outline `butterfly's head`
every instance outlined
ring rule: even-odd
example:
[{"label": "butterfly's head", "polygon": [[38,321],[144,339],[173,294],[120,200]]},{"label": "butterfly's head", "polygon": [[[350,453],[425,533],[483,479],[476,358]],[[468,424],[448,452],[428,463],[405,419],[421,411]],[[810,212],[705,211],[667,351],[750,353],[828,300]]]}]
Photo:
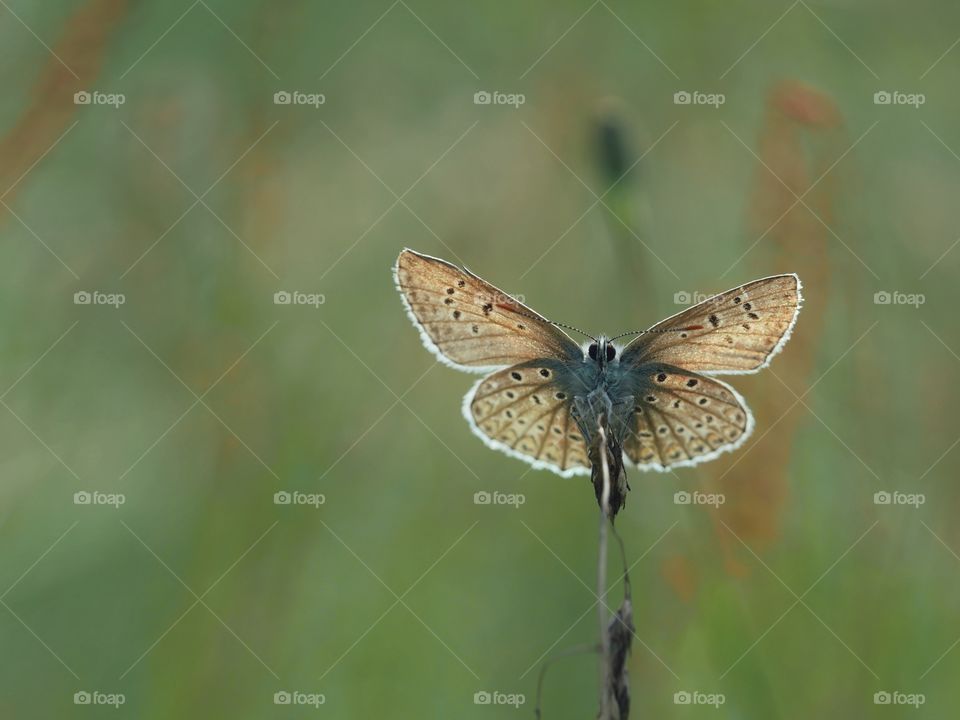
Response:
[{"label": "butterfly's head", "polygon": [[591,361],[595,361],[601,368],[616,358],[617,353],[615,348],[611,341],[604,336],[601,335],[598,339],[587,347],[587,354]]}]

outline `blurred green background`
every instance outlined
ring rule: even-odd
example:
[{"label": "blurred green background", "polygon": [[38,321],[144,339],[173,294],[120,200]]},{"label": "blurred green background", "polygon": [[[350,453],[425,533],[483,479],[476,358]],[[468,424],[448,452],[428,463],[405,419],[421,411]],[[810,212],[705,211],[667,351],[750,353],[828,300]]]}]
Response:
[{"label": "blurred green background", "polygon": [[[435,364],[404,315],[388,270],[403,246],[462,263],[553,319],[607,334],[650,325],[694,297],[777,272],[799,271],[807,298],[794,338],[767,371],[733,381],[758,416],[756,435],[733,456],[667,475],[636,473],[619,526],[632,567],[637,633],[630,665],[635,717],[952,717],[960,707],[960,573],[957,476],[958,238],[960,8],[950,3],[780,2],[454,4],[413,0],[393,2],[6,0],[0,4],[0,175],[2,332],[0,535],[0,716],[7,718],[532,717],[538,666],[550,654],[596,639],[596,506],[586,478],[561,479],[490,451],[472,436],[458,409],[472,378]],[[583,655],[556,663],[545,681],[544,718],[593,718],[597,705],[597,658]],[[474,504],[481,490],[524,494],[521,508]],[[723,493],[721,507],[676,504],[677,490]],[[723,693],[720,707],[677,705],[677,692]],[[877,491],[924,494],[923,505],[876,504]],[[475,92],[522,93],[520,106],[474,103]],[[521,707],[475,704],[482,692],[524,695]],[[320,506],[274,503],[276,492],[323,495]],[[675,104],[677,92],[723,94],[723,104]],[[276,92],[324,94],[315,105],[274,103]],[[315,293],[314,304],[274,304],[277,292]]]}]

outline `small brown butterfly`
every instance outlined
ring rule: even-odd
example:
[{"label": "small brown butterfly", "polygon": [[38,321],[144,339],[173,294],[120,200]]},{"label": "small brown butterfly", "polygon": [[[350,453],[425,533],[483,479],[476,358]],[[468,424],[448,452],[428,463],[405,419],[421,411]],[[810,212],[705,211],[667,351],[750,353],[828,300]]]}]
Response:
[{"label": "small brown butterfly", "polygon": [[[712,375],[753,373],[766,366],[785,344],[796,321],[801,303],[801,282],[794,273],[759,279],[698,303],[647,329],[612,338],[598,337],[581,347],[558,326],[472,273],[441,260],[406,249],[400,254],[393,274],[404,303],[425,344],[443,363],[464,371],[485,373],[464,398],[463,413],[473,431],[489,446],[533,465],[566,476],[592,473],[599,502],[603,485],[599,472],[598,421],[606,426],[608,463],[613,484],[608,504],[611,517],[623,506],[626,489],[624,465],[660,471],[698,464],[740,447],[751,433],[755,422],[743,398],[730,386]],[[629,336],[637,336],[622,346],[612,341]]]}]

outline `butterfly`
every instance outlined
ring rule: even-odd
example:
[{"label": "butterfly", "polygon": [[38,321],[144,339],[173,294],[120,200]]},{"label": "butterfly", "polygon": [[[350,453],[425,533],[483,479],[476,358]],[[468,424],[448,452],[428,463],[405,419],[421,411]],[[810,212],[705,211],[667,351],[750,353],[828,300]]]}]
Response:
[{"label": "butterfly", "polygon": [[[767,365],[789,339],[801,306],[801,282],[796,274],[783,274],[752,281],[691,306],[647,329],[609,338],[602,335],[581,346],[557,325],[471,272],[443,260],[406,249],[399,254],[393,276],[409,316],[426,346],[442,363],[463,371],[483,374],[463,399],[462,411],[473,433],[493,449],[563,476],[590,474],[600,503],[605,481],[609,494],[607,510],[611,519],[624,504],[627,489],[625,466],[658,471],[699,464],[740,447],[753,431],[754,419],[742,395],[714,375],[754,373]],[[606,453],[607,481],[601,476],[602,453]],[[635,338],[623,345],[613,341],[630,335]]]}]

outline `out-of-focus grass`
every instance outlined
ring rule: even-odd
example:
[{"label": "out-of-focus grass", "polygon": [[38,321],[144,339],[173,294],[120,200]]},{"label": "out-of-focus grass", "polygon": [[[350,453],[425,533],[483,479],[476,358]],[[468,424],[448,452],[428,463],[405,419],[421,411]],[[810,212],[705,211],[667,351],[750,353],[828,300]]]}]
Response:
[{"label": "out-of-focus grass", "polygon": [[[786,9],[754,1],[697,8],[597,5],[565,35],[586,8],[574,2],[526,7],[213,2],[198,5],[97,0],[35,4],[12,0],[0,12],[3,94],[0,104],[0,192],[3,200],[2,369],[0,523],[3,717],[57,717],[115,711],[73,706],[75,691],[121,692],[128,716],[145,718],[307,716],[315,709],[273,707],[277,690],[323,693],[331,716],[493,716],[499,710],[472,704],[476,691],[520,692],[532,703],[538,657],[592,637],[595,507],[588,483],[557,478],[492,453],[471,436],[458,410],[471,378],[436,365],[403,315],[388,269],[402,246],[458,260],[547,315],[601,333],[644,326],[676,311],[675,292],[714,292],[761,275],[799,269],[808,300],[795,337],[764,375],[734,380],[759,416],[755,440],[723,463],[664,476],[637,474],[619,526],[632,556],[638,635],[631,667],[637,717],[673,716],[676,690],[725,693],[721,717],[871,717],[876,690],[924,693],[930,718],[955,713],[960,539],[956,531],[956,287],[957,184],[956,53],[927,71],[954,40],[960,12],[942,1],[914,8],[830,3],[795,7],[726,74],[719,78]],[[585,212],[610,183],[596,162],[596,123],[613,96],[631,153],[647,153],[612,204],[648,249],[599,206]],[[595,663],[572,658],[554,667],[546,684],[546,718],[595,713]],[[717,512],[673,504],[676,489],[722,489],[728,502]],[[874,106],[874,91],[925,92],[922,108]],[[922,508],[874,506],[876,490],[926,493]],[[725,93],[721,109],[673,105],[676,90]],[[478,490],[524,493],[522,509],[473,505]],[[320,109],[273,105],[274,91],[325,93]],[[325,494],[321,509],[274,505],[279,489]],[[121,108],[72,104],[78,89],[125,93]],[[521,108],[473,105],[474,91],[524,92]],[[75,506],[80,489],[125,494],[123,508]],[[78,290],[125,293],[121,308],[73,305]],[[279,289],[325,294],[320,308],[273,305]],[[770,170],[798,194],[827,172],[805,201],[829,229],[800,204],[750,249],[794,199]],[[873,304],[881,290],[925,294],[922,308]],[[802,113],[828,107],[838,122],[818,123]]]}]

